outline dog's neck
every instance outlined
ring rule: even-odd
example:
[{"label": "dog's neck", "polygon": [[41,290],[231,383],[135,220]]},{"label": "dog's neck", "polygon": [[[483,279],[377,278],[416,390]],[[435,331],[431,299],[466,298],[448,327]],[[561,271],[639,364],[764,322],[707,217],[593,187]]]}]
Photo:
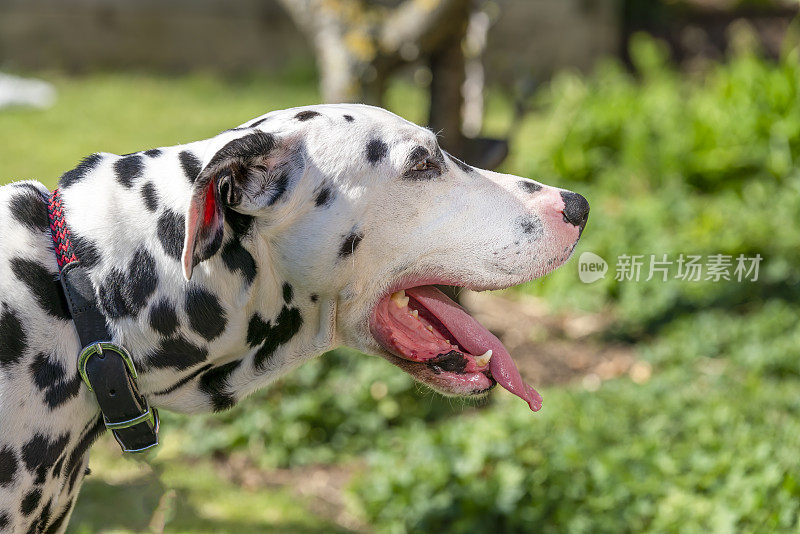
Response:
[{"label": "dog's neck", "polygon": [[323,295],[300,294],[291,283],[290,273],[281,272],[280,258],[264,233],[260,231],[258,219],[227,211],[223,241],[217,254],[197,265],[188,283],[181,272],[180,253],[183,245],[185,213],[192,194],[192,182],[186,177],[197,167],[187,154],[204,155],[208,141],[161,149],[157,157],[137,155],[127,165],[139,169],[130,184],[119,178],[120,159],[116,156],[105,157],[79,183],[61,189],[66,215],[79,259],[89,267],[90,276],[114,337],[130,351],[140,372],[140,388],[154,406],[189,412],[223,409],[311,357],[329,349],[333,340],[335,300]]}]

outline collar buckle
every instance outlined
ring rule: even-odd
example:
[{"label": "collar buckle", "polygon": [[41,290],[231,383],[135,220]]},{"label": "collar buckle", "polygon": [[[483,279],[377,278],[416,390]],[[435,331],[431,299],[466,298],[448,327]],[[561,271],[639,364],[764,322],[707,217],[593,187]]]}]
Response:
[{"label": "collar buckle", "polygon": [[[156,409],[150,407],[146,399],[141,398],[141,403],[136,402],[132,404],[139,407],[135,416],[116,421],[109,420],[104,410],[101,410],[106,428],[111,431],[123,452],[132,453],[140,453],[159,445],[158,436],[160,420]],[[109,341],[91,343],[85,347],[78,356],[78,371],[82,379],[90,391],[96,393],[89,377],[87,365],[92,357],[102,360],[115,356],[121,359],[124,365],[120,368],[130,375],[131,394],[138,397],[136,382],[138,375],[133,361],[130,355],[124,347]]]},{"label": "collar buckle", "polygon": [[125,363],[133,379],[138,379],[138,375],[131,357],[129,353],[122,347],[112,342],[96,342],[85,347],[79,355],[77,366],[80,375],[90,391],[94,391],[92,386],[87,376],[86,365],[90,357],[97,355],[102,359],[106,356],[106,351],[113,353],[120,357]]}]

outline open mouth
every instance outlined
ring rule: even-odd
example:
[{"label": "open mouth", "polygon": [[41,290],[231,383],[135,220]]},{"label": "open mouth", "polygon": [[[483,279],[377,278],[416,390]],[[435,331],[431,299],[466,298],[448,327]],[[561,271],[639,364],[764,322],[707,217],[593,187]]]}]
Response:
[{"label": "open mouth", "polygon": [[445,392],[465,395],[482,393],[492,388],[496,383],[527,402],[534,412],[542,407],[542,399],[538,392],[523,381],[509,353],[500,341],[461,307],[433,286],[425,285],[400,290],[385,296],[376,305],[370,320],[370,331],[382,347],[400,360],[401,366],[416,377]]}]

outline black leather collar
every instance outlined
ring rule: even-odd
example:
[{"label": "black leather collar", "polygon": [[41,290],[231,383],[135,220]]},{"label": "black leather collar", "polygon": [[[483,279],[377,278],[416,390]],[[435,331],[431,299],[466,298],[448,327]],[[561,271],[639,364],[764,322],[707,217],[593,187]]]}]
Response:
[{"label": "black leather collar", "polygon": [[159,421],[157,411],[149,406],[137,389],[137,374],[133,361],[125,349],[113,342],[104,317],[97,305],[94,290],[87,272],[73,252],[69,233],[61,205],[60,191],[55,189],[49,203],[50,226],[60,271],[59,279],[64,291],[70,313],[83,349],[78,357],[78,370],[87,386],[95,395],[107,428],[111,431],[124,452],[142,452],[158,445]]}]

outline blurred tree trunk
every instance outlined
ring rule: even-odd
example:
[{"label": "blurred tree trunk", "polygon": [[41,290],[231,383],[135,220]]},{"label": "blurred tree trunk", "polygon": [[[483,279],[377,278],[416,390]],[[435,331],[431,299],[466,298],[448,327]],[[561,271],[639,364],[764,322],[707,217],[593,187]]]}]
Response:
[{"label": "blurred tree trunk", "polygon": [[278,0],[313,45],[321,77],[322,98],[328,102],[364,102],[380,105],[388,78],[399,66],[435,52],[456,33],[461,32],[462,38],[465,28],[463,12],[468,14],[471,0],[404,0],[394,7],[363,0]]},{"label": "blurred tree trunk", "polygon": [[432,76],[430,87],[430,103],[428,125],[432,130],[441,136],[441,143],[452,153],[461,159],[465,159],[465,137],[462,130],[462,114],[464,99],[462,90],[465,80],[465,59],[462,45],[466,31],[469,14],[469,6],[465,4],[454,14],[449,33],[437,49],[429,53],[429,65]]}]

